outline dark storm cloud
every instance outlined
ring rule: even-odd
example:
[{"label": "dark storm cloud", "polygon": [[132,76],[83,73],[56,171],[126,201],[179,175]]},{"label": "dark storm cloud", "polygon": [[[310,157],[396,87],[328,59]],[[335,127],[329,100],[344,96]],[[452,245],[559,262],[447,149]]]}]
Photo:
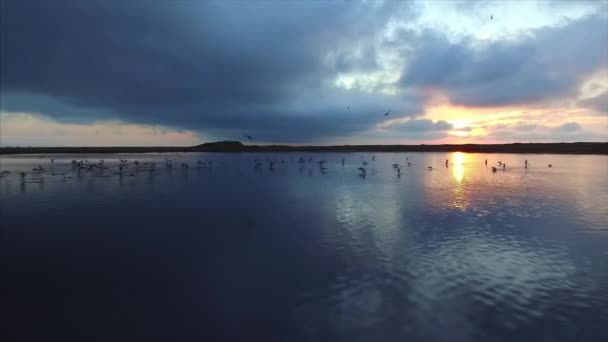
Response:
[{"label": "dark storm cloud", "polygon": [[548,27],[531,31],[528,35],[516,40],[507,40],[487,43],[471,40],[455,43],[449,41],[445,35],[432,31],[425,31],[419,34],[409,31],[402,31],[402,38],[406,42],[403,57],[410,60],[400,82],[403,87],[430,87],[444,89],[453,103],[474,106],[498,106],[530,103],[566,95],[573,95],[582,81],[591,74],[603,67],[608,67],[608,52],[605,45],[608,40],[608,27],[606,13],[599,14],[575,21],[570,21],[559,27]]},{"label": "dark storm cloud", "polygon": [[[2,108],[8,110],[26,110],[47,114],[59,120],[88,120],[118,118],[129,122],[150,123],[228,133],[245,130],[269,140],[303,141],[329,135],[350,133],[365,129],[383,119],[374,113],[386,107],[399,108],[404,116],[421,113],[422,99],[406,95],[382,96],[354,91],[344,94],[330,85],[337,72],[377,69],[375,49],[366,43],[393,13],[395,4],[371,7],[364,4],[342,3],[294,3],[262,2],[253,4],[182,1],[16,1],[2,3],[1,76]],[[360,53],[351,53],[356,44]],[[347,104],[352,108],[345,113]]]},{"label": "dark storm cloud", "polygon": [[[388,42],[383,35],[390,19],[414,23],[418,8],[405,2],[235,2],[223,3],[207,1],[31,1],[2,1],[0,40],[0,109],[40,113],[62,122],[88,122],[107,119],[119,119],[126,122],[161,125],[188,129],[219,138],[240,139],[244,130],[259,141],[290,142],[315,142],[326,138],[347,136],[370,130],[386,119],[382,114],[390,108],[395,117],[415,117],[424,113],[426,87],[446,91],[453,103],[483,106],[511,105],[534,102],[573,94],[582,80],[593,72],[608,65],[605,46],[608,30],[605,13],[565,23],[561,26],[538,29],[521,38],[487,43],[468,39],[458,43],[450,42],[442,32],[405,30]],[[384,70],[384,47],[389,52],[400,51],[404,68],[395,94],[389,76],[366,85],[366,77],[355,80],[351,89],[334,87],[335,76],[380,71],[398,76],[401,70]],[[406,132],[445,132],[448,122],[411,122],[394,128]],[[605,108],[605,96],[584,102],[589,108]]]}]

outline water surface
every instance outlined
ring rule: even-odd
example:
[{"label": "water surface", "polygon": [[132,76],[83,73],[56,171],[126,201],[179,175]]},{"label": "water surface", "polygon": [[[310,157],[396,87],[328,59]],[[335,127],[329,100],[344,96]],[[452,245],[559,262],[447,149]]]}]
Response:
[{"label": "water surface", "polygon": [[[608,156],[434,153],[258,154],[185,153],[179,154],[62,155],[50,156],[0,156],[0,169],[11,173],[0,179],[0,206],[2,269],[2,341],[540,341],[606,341],[608,321]],[[70,164],[72,159],[105,160],[104,167],[78,171]],[[122,176],[117,175],[119,159],[139,160],[142,165],[137,171],[131,163]],[[507,164],[506,170],[491,171],[499,160]],[[165,168],[165,157],[174,160],[172,168]],[[212,161],[212,165],[197,166],[196,160]],[[46,169],[40,175],[31,170],[39,165]],[[392,164],[402,165],[400,177]],[[326,160],[324,172],[318,165],[319,160]],[[365,177],[360,176],[359,167],[366,167]],[[180,168],[185,161],[191,168]]]}]

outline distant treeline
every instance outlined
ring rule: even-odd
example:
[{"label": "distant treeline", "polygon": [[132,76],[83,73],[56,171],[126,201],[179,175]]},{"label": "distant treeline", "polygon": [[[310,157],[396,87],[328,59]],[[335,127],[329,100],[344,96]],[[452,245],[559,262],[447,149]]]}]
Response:
[{"label": "distant treeline", "polygon": [[93,153],[99,154],[108,153],[144,153],[167,152],[452,152],[487,153],[533,153],[568,154],[608,154],[608,142],[596,143],[585,142],[569,143],[524,143],[502,144],[476,144],[412,145],[348,145],[326,146],[301,146],[279,145],[245,145],[237,141],[220,141],[189,147],[10,147],[0,148],[0,154],[52,154]]}]

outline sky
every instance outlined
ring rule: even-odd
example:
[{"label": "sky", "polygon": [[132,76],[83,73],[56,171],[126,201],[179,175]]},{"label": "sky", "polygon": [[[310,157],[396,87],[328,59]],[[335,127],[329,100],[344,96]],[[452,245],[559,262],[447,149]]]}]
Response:
[{"label": "sky", "polygon": [[[187,146],[217,140],[240,140],[248,143],[310,145],[341,144],[415,144],[608,141],[608,1],[254,1],[160,0],[138,1],[108,0],[0,1],[0,146]],[[255,139],[248,142],[244,132]]]}]

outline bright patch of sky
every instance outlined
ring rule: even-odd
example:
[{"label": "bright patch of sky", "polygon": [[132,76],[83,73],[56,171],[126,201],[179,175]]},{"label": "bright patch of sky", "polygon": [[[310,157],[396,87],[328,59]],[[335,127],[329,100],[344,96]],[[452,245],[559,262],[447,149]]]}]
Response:
[{"label": "bright patch of sky", "polygon": [[419,12],[418,19],[414,22],[404,22],[399,25],[415,30],[430,29],[444,32],[452,42],[471,37],[481,40],[504,40],[515,39],[533,29],[549,26],[557,26],[565,24],[569,20],[575,20],[595,12],[608,2],[604,1],[456,1],[417,1],[416,6]]},{"label": "bright patch of sky", "polygon": [[24,113],[18,113],[0,112],[0,135],[1,139],[0,146],[72,146],[81,147],[104,146],[192,146],[201,142],[198,134],[190,131],[180,130],[154,125],[148,125],[130,124],[118,121],[101,121],[88,124],[74,124],[60,123],[43,116]]}]

